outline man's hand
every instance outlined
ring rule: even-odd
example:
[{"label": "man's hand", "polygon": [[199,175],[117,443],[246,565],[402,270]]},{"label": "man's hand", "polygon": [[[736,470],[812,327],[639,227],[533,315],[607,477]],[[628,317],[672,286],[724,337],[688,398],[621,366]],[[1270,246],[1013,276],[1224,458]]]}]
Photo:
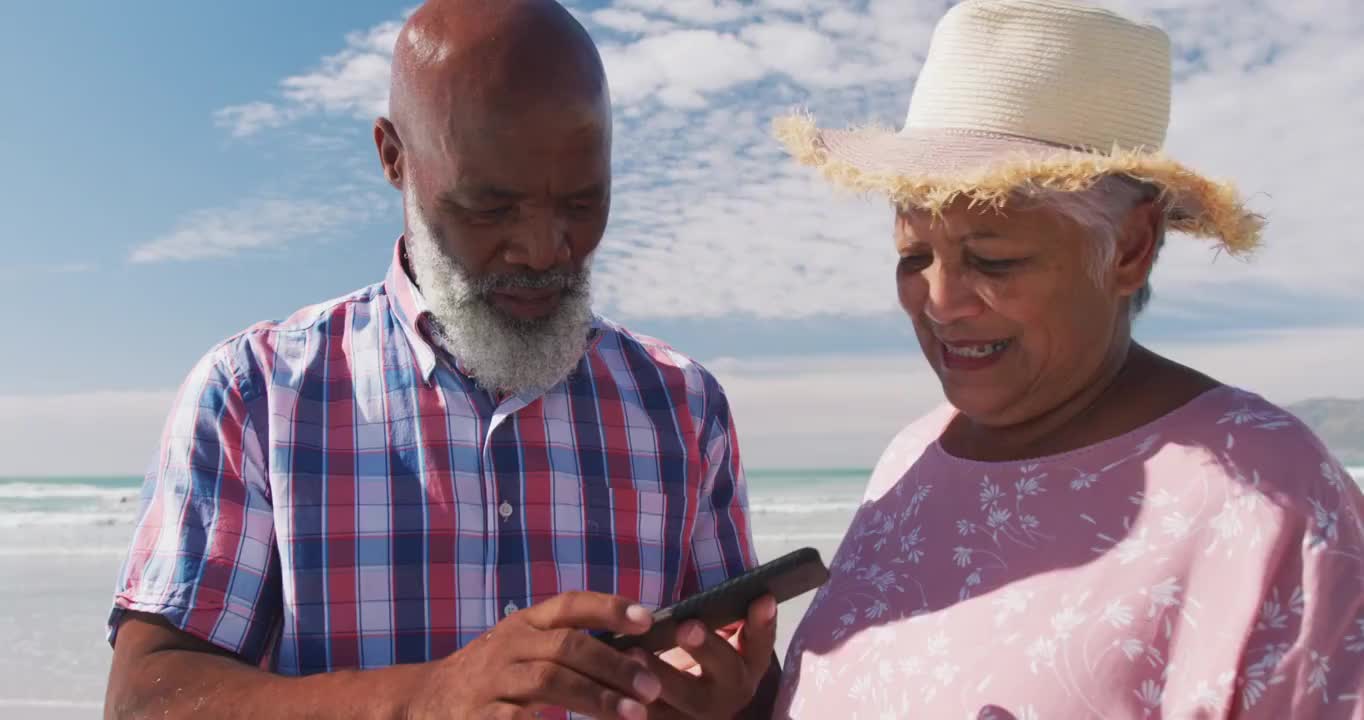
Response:
[{"label": "man's hand", "polygon": [[642,651],[632,651],[631,656],[648,663],[663,685],[658,701],[649,707],[648,720],[670,720],[692,718],[718,719],[735,717],[749,705],[771,663],[775,639],[777,606],[774,598],[766,596],[750,605],[747,619],[736,628],[732,626],[713,633],[696,621],[682,624],[678,630],[679,647],[658,657],[650,656]]},{"label": "man's hand", "polygon": [[583,629],[639,634],[651,626],[651,613],[624,598],[592,593],[567,593],[511,615],[469,645],[445,659],[431,663],[418,696],[413,699],[406,714],[410,718],[531,718],[534,711],[558,707],[604,720],[645,720],[645,706],[657,700],[661,690],[660,679],[639,661],[584,633]]}]

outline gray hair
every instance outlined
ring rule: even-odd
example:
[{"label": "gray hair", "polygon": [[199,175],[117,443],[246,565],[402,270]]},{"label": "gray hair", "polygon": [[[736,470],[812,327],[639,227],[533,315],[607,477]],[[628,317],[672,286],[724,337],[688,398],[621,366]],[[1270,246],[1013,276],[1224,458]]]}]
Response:
[{"label": "gray hair", "polygon": [[[1087,260],[1089,272],[1096,283],[1102,283],[1107,269],[1111,266],[1117,251],[1117,241],[1127,214],[1143,203],[1162,200],[1160,187],[1123,175],[1106,175],[1087,190],[1077,192],[1043,191],[1027,195],[1027,201],[1031,207],[1039,207],[1057,212],[1094,234],[1096,240]],[[1145,309],[1153,293],[1149,279],[1131,299],[1131,313],[1133,318]],[[1155,253],[1157,257],[1164,244],[1169,208],[1162,205],[1162,220],[1157,229]]]}]

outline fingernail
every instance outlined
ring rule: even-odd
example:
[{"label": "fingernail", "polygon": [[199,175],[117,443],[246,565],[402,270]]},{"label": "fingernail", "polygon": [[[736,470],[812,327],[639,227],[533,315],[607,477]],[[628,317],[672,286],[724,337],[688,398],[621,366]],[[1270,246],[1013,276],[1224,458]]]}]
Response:
[{"label": "fingernail", "polygon": [[642,666],[647,667],[649,654],[645,651],[639,648],[633,648],[626,653],[630,658]]},{"label": "fingernail", "polygon": [[775,599],[768,597],[760,609],[760,619],[764,622],[770,622],[776,618],[778,608]]},{"label": "fingernail", "polygon": [[702,644],[703,636],[703,630],[696,624],[692,623],[683,626],[679,633],[679,642],[686,646],[693,647],[697,647]]},{"label": "fingernail", "polygon": [[640,605],[631,605],[626,611],[626,615],[629,620],[635,623],[642,624],[651,624],[652,620],[652,613],[646,608]]},{"label": "fingernail", "polygon": [[633,685],[636,694],[643,700],[647,702],[652,702],[661,692],[661,683],[655,676],[647,672],[640,672],[635,675]]},{"label": "fingernail", "polygon": [[619,715],[626,720],[645,720],[646,715],[644,706],[628,697],[619,701],[617,710]]}]

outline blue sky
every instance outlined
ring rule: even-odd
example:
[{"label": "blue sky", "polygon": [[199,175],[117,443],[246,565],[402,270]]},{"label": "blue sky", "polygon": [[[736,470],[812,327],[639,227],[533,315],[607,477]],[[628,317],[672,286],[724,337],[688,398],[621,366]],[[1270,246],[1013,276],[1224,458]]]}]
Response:
[{"label": "blue sky", "polygon": [[[215,342],[245,326],[380,279],[401,224],[398,197],[379,177],[368,129],[384,98],[391,41],[410,2],[111,3],[74,1],[15,5],[0,28],[0,79],[14,102],[0,118],[0,137],[10,169],[0,180],[6,223],[0,234],[0,276],[10,290],[11,352],[0,354],[0,473],[139,472],[176,384],[193,361]],[[747,455],[753,465],[869,465],[887,436],[940,397],[894,304],[888,210],[874,200],[846,197],[785,160],[767,132],[771,116],[799,104],[833,125],[872,121],[898,127],[933,25],[949,3],[938,0],[766,0],[745,4],[694,0],[615,0],[570,5],[602,47],[617,108],[616,187],[612,221],[597,266],[600,309],[638,329],[662,337],[716,369],[734,398]],[[1364,347],[1364,301],[1355,236],[1364,94],[1364,10],[1353,0],[1305,0],[1292,6],[1255,0],[1116,0],[1107,6],[1155,19],[1175,40],[1177,88],[1168,148],[1196,167],[1237,181],[1270,218],[1269,247],[1248,264],[1215,255],[1205,244],[1175,237],[1155,273],[1157,298],[1138,333],[1157,348],[1283,403],[1321,394],[1364,396],[1355,358]]]}]

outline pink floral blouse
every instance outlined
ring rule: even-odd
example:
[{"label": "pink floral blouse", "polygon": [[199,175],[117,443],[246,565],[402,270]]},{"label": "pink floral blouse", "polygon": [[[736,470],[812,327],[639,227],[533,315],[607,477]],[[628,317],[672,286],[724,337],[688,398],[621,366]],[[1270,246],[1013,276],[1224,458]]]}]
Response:
[{"label": "pink floral blouse", "polygon": [[833,578],[817,595],[792,640],[776,717],[851,720],[874,718],[1362,718],[1364,708],[1364,496],[1344,469],[1297,419],[1256,395],[1222,386],[1136,431],[1083,450],[1021,463],[982,463],[950,457],[936,442],[954,410],[945,407],[905,429],[889,446],[877,466],[862,505],[831,564]]}]

